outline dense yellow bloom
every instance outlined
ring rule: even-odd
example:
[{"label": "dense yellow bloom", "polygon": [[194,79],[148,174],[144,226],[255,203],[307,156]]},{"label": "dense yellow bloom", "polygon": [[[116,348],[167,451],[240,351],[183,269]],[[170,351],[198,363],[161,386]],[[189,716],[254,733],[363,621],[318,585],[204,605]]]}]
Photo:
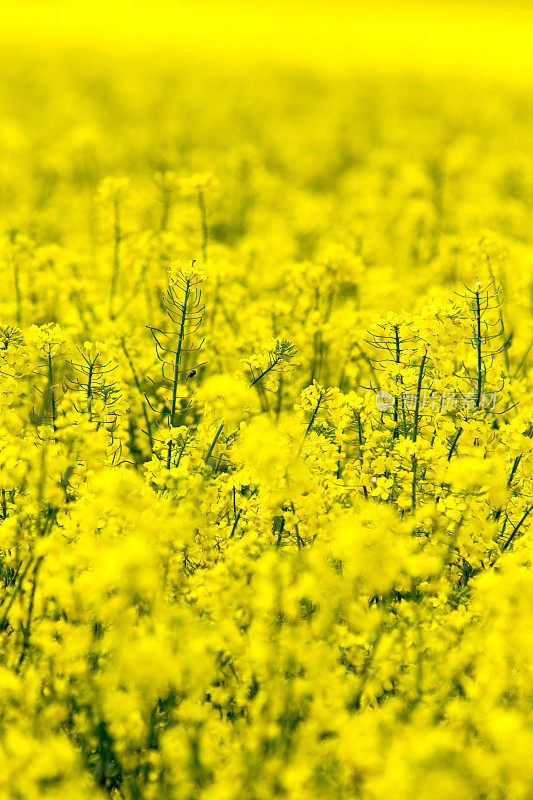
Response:
[{"label": "dense yellow bloom", "polygon": [[220,72],[207,57],[141,56],[23,48],[3,58],[0,68],[0,541],[0,799],[289,800],[528,800],[532,797],[533,505],[533,169],[529,86],[505,87],[483,78],[319,69],[258,62]]}]

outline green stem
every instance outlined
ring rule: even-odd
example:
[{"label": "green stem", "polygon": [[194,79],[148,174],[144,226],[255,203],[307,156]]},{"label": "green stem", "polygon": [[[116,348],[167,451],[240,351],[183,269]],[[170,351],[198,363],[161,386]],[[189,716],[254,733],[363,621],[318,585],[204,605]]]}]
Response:
[{"label": "green stem", "polygon": [[475,295],[476,297],[476,319],[477,331],[476,338],[477,360],[477,387],[475,408],[478,408],[481,400],[482,378],[482,363],[481,340],[481,315],[479,291],[476,291]]},{"label": "green stem", "polygon": [[212,441],[205,456],[204,460],[207,465],[210,458],[222,431],[224,423],[221,423],[218,428]]},{"label": "green stem", "polygon": [[417,437],[419,420],[420,398],[421,388],[425,364],[427,356],[427,351],[423,357],[420,366],[417,384],[415,400],[415,408],[413,428],[412,435],[412,441],[415,442]]},{"label": "green stem", "polygon": [[113,309],[113,304],[118,282],[120,267],[120,253],[121,237],[120,207],[118,199],[114,200],[114,234],[113,257],[113,268],[111,280],[109,300],[109,315],[112,320],[114,318]]},{"label": "green stem", "polygon": [[[180,325],[174,363],[174,373],[172,395],[171,408],[169,416],[169,427],[173,427],[177,401],[177,389],[179,382],[179,374],[182,348],[185,335],[185,328],[187,309],[190,292],[190,287],[191,279],[186,279],[184,298],[181,311]],[[169,440],[166,465],[169,470],[171,465],[172,445],[172,441]]]},{"label": "green stem", "polygon": [[149,439],[150,447],[150,451],[153,452],[153,441],[150,422],[146,406],[143,397],[143,392],[131,357],[126,347],[125,339],[123,337],[121,341],[122,348],[128,362],[135,385],[141,398],[141,403],[143,415],[147,428],[146,433]]},{"label": "green stem", "polygon": [[19,270],[17,262],[15,258],[12,259],[16,302],[16,312],[17,326],[20,328],[22,324],[22,298],[19,279]]},{"label": "green stem", "polygon": [[316,406],[312,413],[311,417],[305,431],[304,436],[302,442],[300,446],[299,453],[300,455],[304,443],[313,425],[319,410],[323,397],[323,395],[320,395]]},{"label": "green stem", "polygon": [[514,528],[512,532],[506,541],[502,548],[502,553],[506,551],[512,542],[518,532],[518,531],[529,515],[533,509],[533,505],[531,505],[525,512],[520,520]]},{"label": "green stem", "polygon": [[[394,410],[394,423],[393,440],[399,437],[398,422],[399,398],[395,395]],[[400,351],[399,330],[399,326],[395,324],[394,329],[395,333],[396,355],[395,359],[397,364],[401,363],[400,362]],[[395,382],[398,383],[398,379],[396,376]]]},{"label": "green stem", "polygon": [[279,362],[280,358],[276,357],[270,365],[264,370],[251,382],[250,386],[254,386],[256,384],[266,375],[273,369],[276,367]]},{"label": "green stem", "polygon": [[208,236],[208,230],[207,215],[204,195],[202,191],[198,191],[198,204],[200,213],[202,232],[202,254],[204,265],[207,260]]},{"label": "green stem", "polygon": [[448,455],[447,460],[450,461],[457,444],[459,438],[461,434],[463,429],[459,428],[452,442]]},{"label": "green stem", "polygon": [[48,364],[49,392],[51,407],[52,423],[53,429],[55,434],[57,430],[56,425],[56,404],[52,358],[50,350],[48,353]]}]

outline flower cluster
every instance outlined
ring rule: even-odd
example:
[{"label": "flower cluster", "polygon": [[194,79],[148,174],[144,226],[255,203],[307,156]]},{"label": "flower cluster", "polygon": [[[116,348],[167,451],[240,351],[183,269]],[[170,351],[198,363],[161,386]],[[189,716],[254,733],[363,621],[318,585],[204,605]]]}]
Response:
[{"label": "flower cluster", "polygon": [[[413,77],[361,76],[358,81],[255,66],[221,82],[201,61],[132,60],[130,70],[109,55],[98,65],[70,53],[72,70],[56,85],[56,59],[42,54],[42,70],[32,69],[29,55],[1,68],[0,167],[0,503],[0,797],[9,800],[274,800],[449,800],[528,800],[532,794],[533,468],[532,290],[533,164],[528,147],[531,135],[530,97],[489,85]],[[35,123],[44,117],[55,121],[50,132]]]}]

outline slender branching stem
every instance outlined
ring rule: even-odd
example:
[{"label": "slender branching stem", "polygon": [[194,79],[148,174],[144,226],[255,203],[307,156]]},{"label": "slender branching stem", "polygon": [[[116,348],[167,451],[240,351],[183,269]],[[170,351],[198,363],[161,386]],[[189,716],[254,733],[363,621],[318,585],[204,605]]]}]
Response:
[{"label": "slender branching stem", "polygon": [[415,408],[412,435],[412,441],[415,442],[417,437],[419,420],[420,400],[421,389],[425,365],[427,357],[427,352],[425,352],[421,362],[418,377],[415,400]]},{"label": "slender branching stem", "polygon": [[16,318],[18,327],[22,327],[22,297],[20,285],[19,266],[17,258],[12,255],[11,260],[12,264],[15,293],[16,307]]},{"label": "slender branching stem", "polygon": [[148,437],[150,445],[150,452],[153,452],[153,442],[151,426],[146,405],[144,401],[144,396],[136,370],[132,359],[126,346],[125,339],[122,337],[121,345],[132,374],[133,380],[141,399],[141,404],[143,415],[146,425],[146,434]]},{"label": "slender branching stem", "polygon": [[300,455],[304,443],[314,423],[320,407],[321,403],[323,399],[323,394],[321,394],[318,399],[317,403],[312,413],[304,434],[302,442],[300,446],[299,453]]},{"label": "slender branching stem", "polygon": [[476,337],[475,337],[477,356],[477,386],[475,407],[478,409],[481,401],[481,395],[483,375],[482,371],[483,367],[482,356],[482,345],[481,322],[480,294],[477,290],[475,294],[476,302],[476,307],[475,311],[476,315]]},{"label": "slender branching stem", "polygon": [[51,409],[51,416],[54,435],[57,431],[56,420],[56,401],[52,357],[50,349],[48,352],[48,387]]},{"label": "slender branching stem", "polygon": [[[185,327],[190,294],[191,278],[186,278],[185,283],[184,297],[181,309],[181,313],[174,363],[174,369],[171,406],[169,417],[169,426],[173,428],[175,418],[177,402],[177,395],[179,382],[180,366],[183,343],[185,338]],[[170,470],[172,453],[172,441],[170,440],[168,444],[166,467]]]},{"label": "slender branching stem", "polygon": [[208,248],[208,240],[209,236],[208,227],[207,216],[204,193],[200,190],[198,193],[198,205],[200,214],[202,233],[202,242],[201,247],[204,264],[207,260]]},{"label": "slender branching stem", "polygon": [[506,551],[509,547],[516,536],[519,530],[533,509],[533,505],[530,505],[525,512],[517,524],[513,529],[511,533],[502,548],[502,553]]},{"label": "slender branching stem", "polygon": [[251,382],[250,386],[254,386],[256,384],[272,370],[276,367],[280,360],[280,357],[276,357],[270,365],[266,368],[256,377]]},{"label": "slender branching stem", "polygon": [[[399,433],[398,425],[399,409],[399,400],[398,396],[395,396],[394,407],[394,423],[393,440],[399,437]],[[394,328],[395,336],[395,360],[398,365],[400,362],[400,349],[399,330],[399,326],[395,324]],[[396,377],[396,382],[398,380]]]},{"label": "slender branching stem", "polygon": [[115,199],[113,207],[114,213],[114,229],[113,252],[113,268],[110,286],[109,305],[109,314],[110,318],[114,318],[113,310],[114,298],[116,293],[120,271],[121,251],[121,242],[122,238],[120,212],[120,204],[118,199]]},{"label": "slender branching stem", "polygon": [[208,449],[205,456],[204,460],[207,465],[211,456],[218,440],[222,432],[224,423],[221,423],[218,428]]},{"label": "slender branching stem", "polygon": [[507,486],[510,487],[517,469],[520,463],[522,456],[521,454],[515,458],[511,472],[508,481]]},{"label": "slender branching stem", "polygon": [[456,448],[457,444],[458,441],[463,429],[460,427],[457,431],[452,442],[448,455],[447,460],[450,461],[453,454]]}]

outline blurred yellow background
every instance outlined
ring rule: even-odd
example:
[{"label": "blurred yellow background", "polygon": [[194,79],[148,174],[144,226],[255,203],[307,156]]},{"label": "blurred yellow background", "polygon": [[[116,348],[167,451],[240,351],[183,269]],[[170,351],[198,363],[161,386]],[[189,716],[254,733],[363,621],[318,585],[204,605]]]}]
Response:
[{"label": "blurred yellow background", "polygon": [[238,58],[276,59],[283,62],[318,63],[323,67],[342,68],[351,65],[387,68],[392,65],[409,69],[466,71],[522,80],[533,77],[532,37],[533,31],[533,3],[492,0],[363,0],[327,2],[323,0],[256,0],[251,2],[210,0],[152,0],[113,0],[109,2],[96,0],[3,0],[1,34],[3,42],[80,45],[98,45],[104,48],[160,48]]}]

